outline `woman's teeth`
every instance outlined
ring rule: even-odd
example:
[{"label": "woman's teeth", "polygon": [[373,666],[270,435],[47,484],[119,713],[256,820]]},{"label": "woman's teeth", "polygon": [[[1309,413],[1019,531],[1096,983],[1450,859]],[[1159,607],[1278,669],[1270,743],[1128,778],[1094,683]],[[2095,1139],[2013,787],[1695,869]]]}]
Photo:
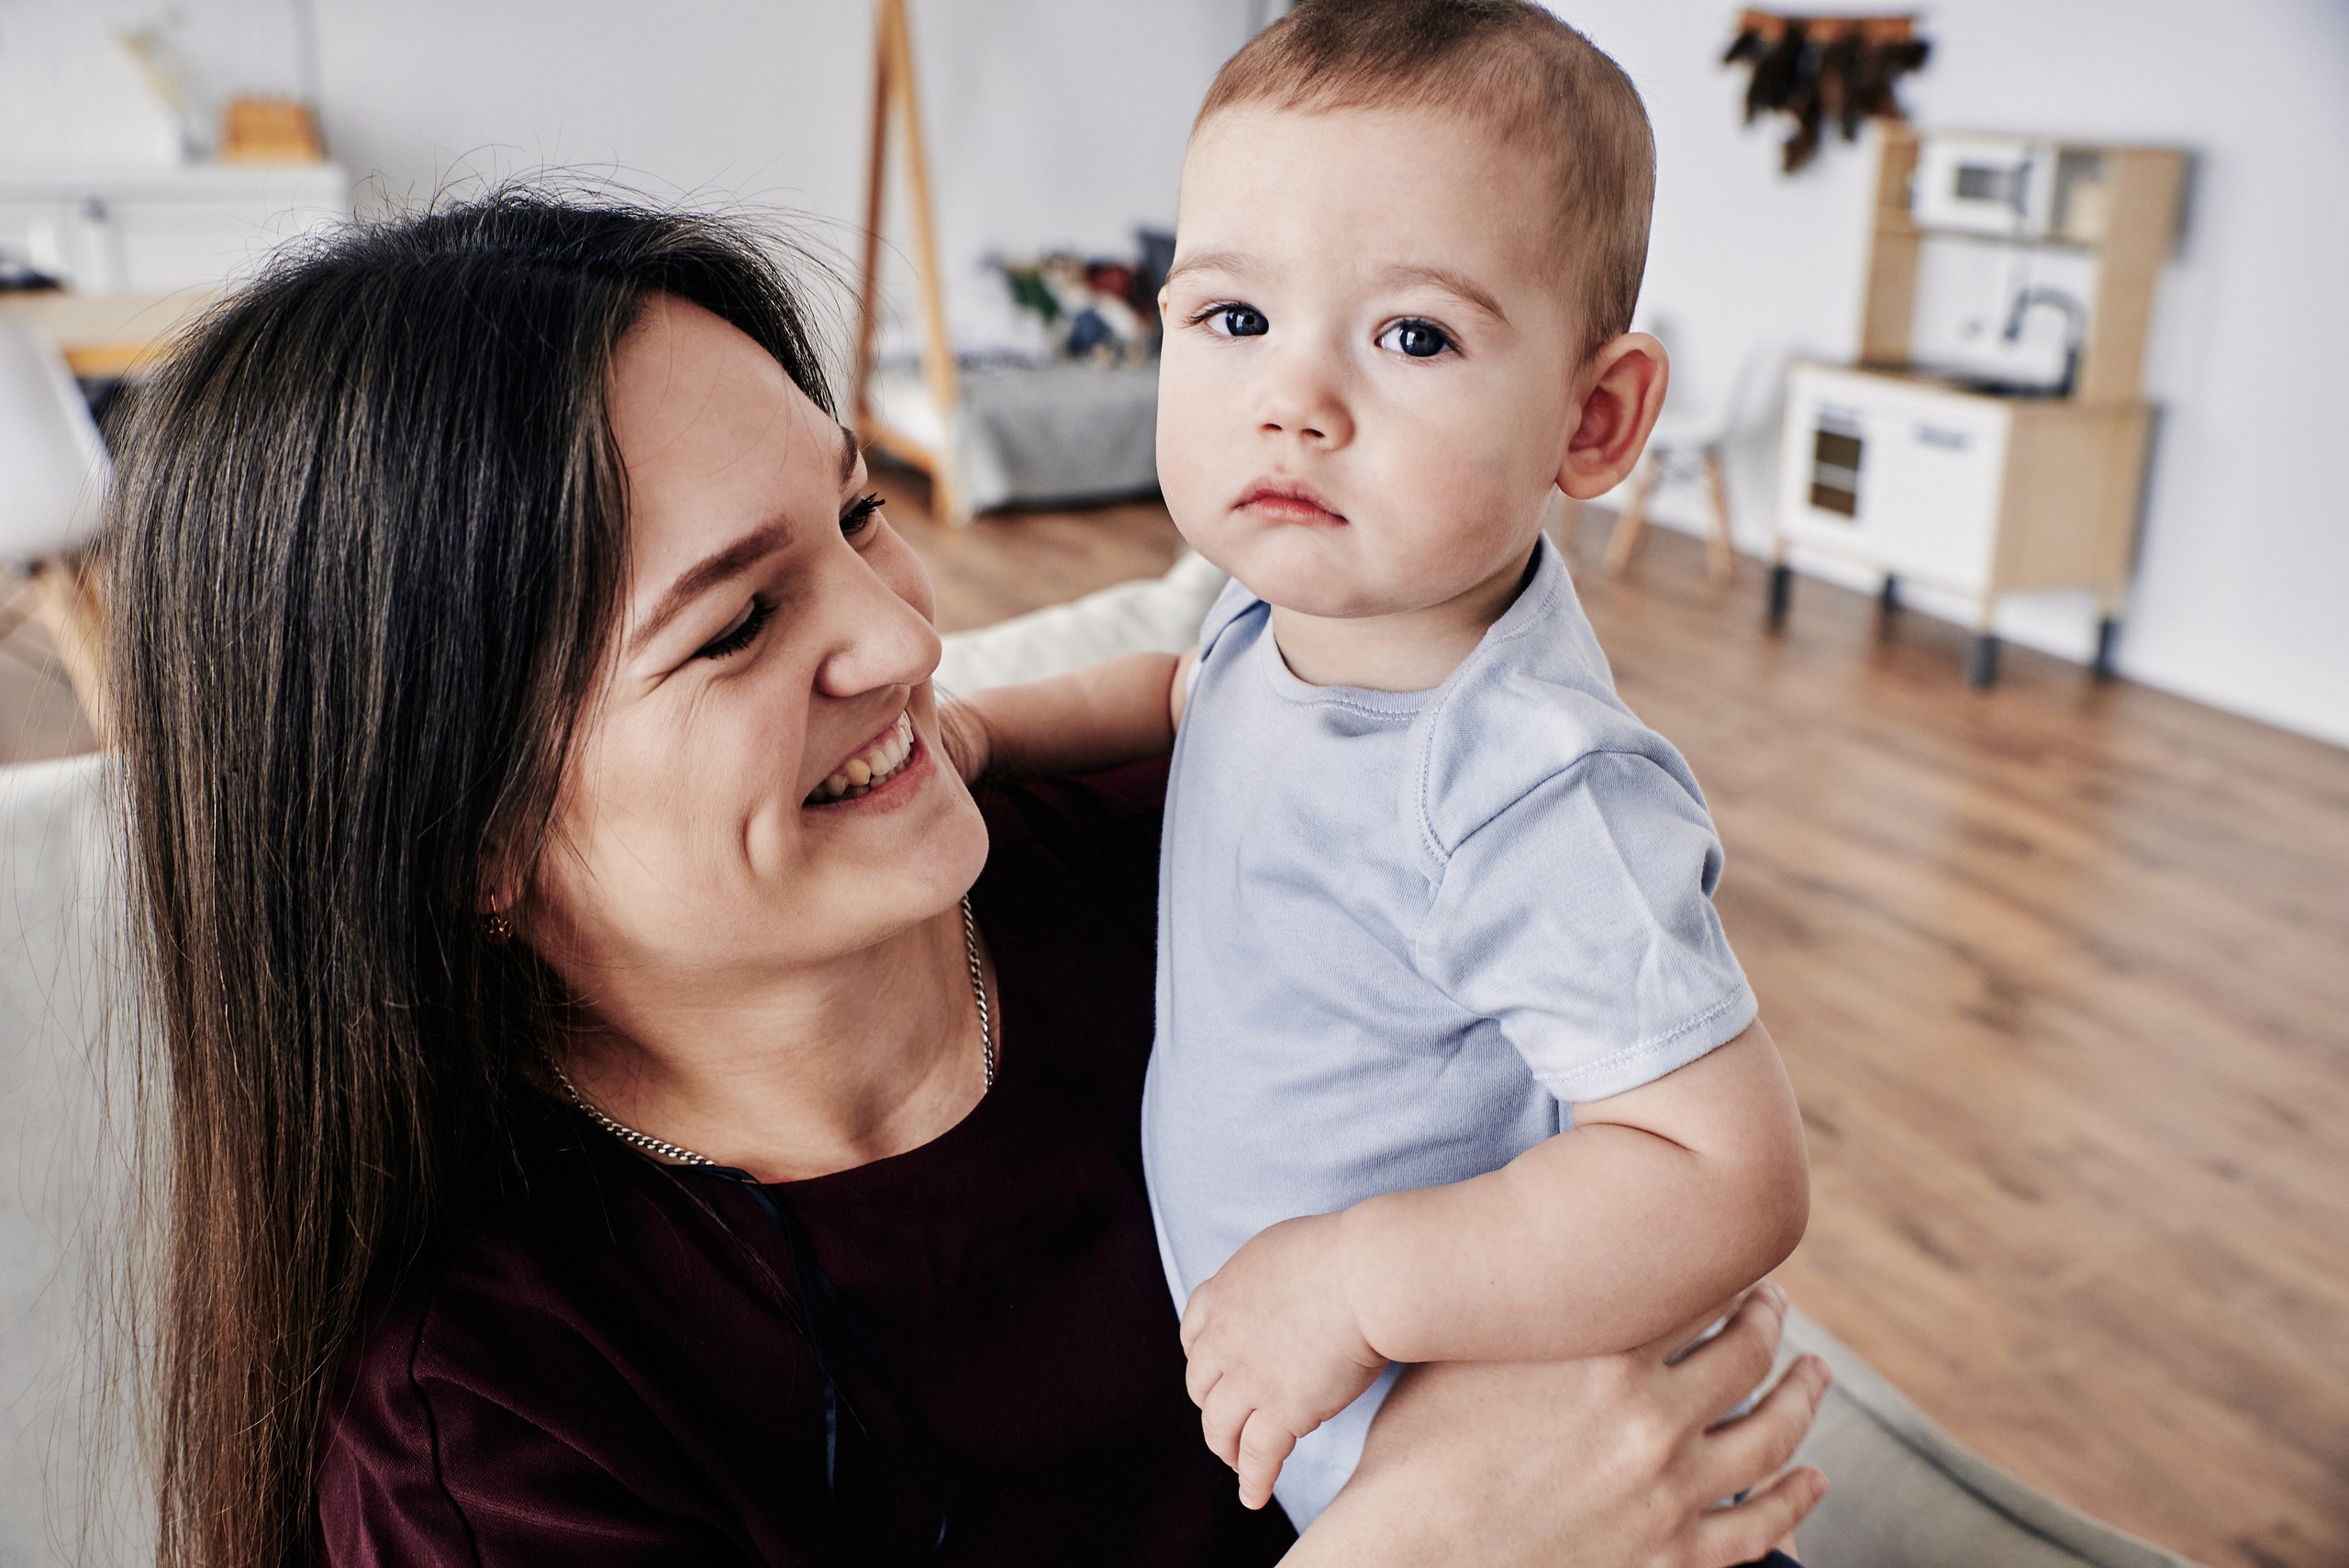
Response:
[{"label": "woman's teeth", "polygon": [[910,758],[914,744],[914,731],[908,714],[902,712],[887,734],[866,752],[849,761],[807,795],[805,805],[818,805],[843,798],[853,798],[868,793],[898,773]]}]

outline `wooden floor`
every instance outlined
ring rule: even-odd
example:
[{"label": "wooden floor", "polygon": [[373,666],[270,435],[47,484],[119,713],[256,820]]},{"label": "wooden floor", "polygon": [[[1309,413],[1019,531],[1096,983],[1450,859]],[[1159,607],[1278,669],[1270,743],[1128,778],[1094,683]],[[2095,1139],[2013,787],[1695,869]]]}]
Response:
[{"label": "wooden floor", "polygon": [[1809,1236],[1780,1274],[1794,1297],[1971,1445],[2065,1500],[2208,1563],[2306,1568],[2349,1563],[2349,752],[2015,650],[1995,691],[1963,688],[1960,629],[1804,581],[1784,637],[1763,631],[1758,567],[1724,590],[1707,584],[1694,543],[1666,536],[1620,582],[1605,579],[1586,551],[1577,582],[1629,702],[1687,752],[1714,805],[1730,858],[1718,904],[1797,1081],[1811,1140],[1815,1198]]},{"label": "wooden floor", "polygon": [[927,481],[902,469],[875,464],[874,487],[888,500],[887,516],[922,557],[933,582],[939,628],[948,632],[987,625],[1028,610],[1075,598],[1094,589],[1128,579],[1163,573],[1185,548],[1163,506],[1153,500],[1084,510],[988,513],[960,528],[935,524],[929,517]]},{"label": "wooden floor", "polygon": [[[1763,631],[1756,569],[1724,588],[1707,582],[1695,543],[1656,529],[1625,579],[1598,572],[1596,526],[1568,554],[1627,700],[1686,751],[1710,795],[1731,858],[1718,903],[1797,1079],[1811,1139],[1816,1197],[1810,1236],[1780,1275],[1800,1303],[1969,1443],[2043,1489],[2216,1568],[2349,1568],[2349,753],[2126,684],[2096,686],[2076,667],[2010,649],[2001,686],[1977,695],[1959,680],[1960,630],[1805,580],[1784,637]],[[925,520],[919,483],[883,473],[896,522],[932,567],[943,627],[973,626],[1167,564],[1180,543],[1156,506],[993,518],[950,531]],[[31,727],[0,671],[0,756]]]}]

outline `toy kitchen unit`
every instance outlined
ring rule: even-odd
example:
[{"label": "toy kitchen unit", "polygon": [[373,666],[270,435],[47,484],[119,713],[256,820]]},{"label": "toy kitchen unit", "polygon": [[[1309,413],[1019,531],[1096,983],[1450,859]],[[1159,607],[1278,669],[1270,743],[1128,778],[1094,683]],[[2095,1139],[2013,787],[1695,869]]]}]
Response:
[{"label": "toy kitchen unit", "polygon": [[1893,125],[1883,137],[1857,367],[1802,362],[1790,368],[1776,500],[1770,619],[1782,624],[1792,598],[1791,549],[1877,573],[1887,609],[1905,581],[1960,596],[1976,606],[1965,666],[1969,685],[1995,683],[1999,649],[1991,620],[2002,595],[2054,589],[2092,590],[2100,607],[2096,671],[2107,674],[2132,567],[2154,410],[2140,395],[2141,363],[2156,279],[2174,245],[2187,161],[2178,150],[2088,145],[2020,137],[1923,134]]}]

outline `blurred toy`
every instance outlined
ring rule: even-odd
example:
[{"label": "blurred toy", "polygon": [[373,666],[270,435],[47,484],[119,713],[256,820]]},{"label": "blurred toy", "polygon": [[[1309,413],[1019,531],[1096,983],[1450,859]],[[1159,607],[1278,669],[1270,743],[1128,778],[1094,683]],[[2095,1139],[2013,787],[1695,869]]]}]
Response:
[{"label": "blurred toy", "polygon": [[994,261],[1019,307],[1039,317],[1050,331],[1056,358],[1108,363],[1136,363],[1155,353],[1160,335],[1155,300],[1172,254],[1172,237],[1145,229],[1138,234],[1141,255],[1134,260],[1109,258],[1083,259],[1071,252],[1052,252],[1032,261]]},{"label": "blurred toy", "polygon": [[1894,88],[1898,77],[1920,69],[1929,58],[1931,43],[1916,37],[1913,16],[1793,16],[1748,9],[1741,16],[1738,33],[1723,58],[1723,64],[1747,63],[1753,69],[1743,108],[1748,125],[1765,112],[1786,113],[1795,120],[1795,129],[1783,146],[1783,169],[1788,174],[1804,167],[1818,151],[1823,122],[1833,120],[1847,141],[1855,140],[1862,125],[1870,117],[1906,122]]}]

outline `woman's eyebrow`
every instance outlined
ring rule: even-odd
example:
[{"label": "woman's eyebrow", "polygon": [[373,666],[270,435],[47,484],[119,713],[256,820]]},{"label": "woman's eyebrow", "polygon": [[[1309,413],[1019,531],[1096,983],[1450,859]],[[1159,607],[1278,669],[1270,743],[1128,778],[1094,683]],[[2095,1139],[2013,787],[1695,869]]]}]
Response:
[{"label": "woman's eyebrow", "polygon": [[[780,514],[681,573],[628,639],[628,651],[631,656],[662,631],[696,597],[716,584],[740,574],[783,546],[789,534],[789,520]],[[844,490],[855,473],[862,453],[853,435],[843,426],[834,425],[841,449],[839,482]]]},{"label": "woman's eyebrow", "polygon": [[790,533],[788,520],[779,515],[682,573],[629,639],[628,651],[632,655],[659,634],[690,602],[714,585],[741,574],[783,546]]}]

